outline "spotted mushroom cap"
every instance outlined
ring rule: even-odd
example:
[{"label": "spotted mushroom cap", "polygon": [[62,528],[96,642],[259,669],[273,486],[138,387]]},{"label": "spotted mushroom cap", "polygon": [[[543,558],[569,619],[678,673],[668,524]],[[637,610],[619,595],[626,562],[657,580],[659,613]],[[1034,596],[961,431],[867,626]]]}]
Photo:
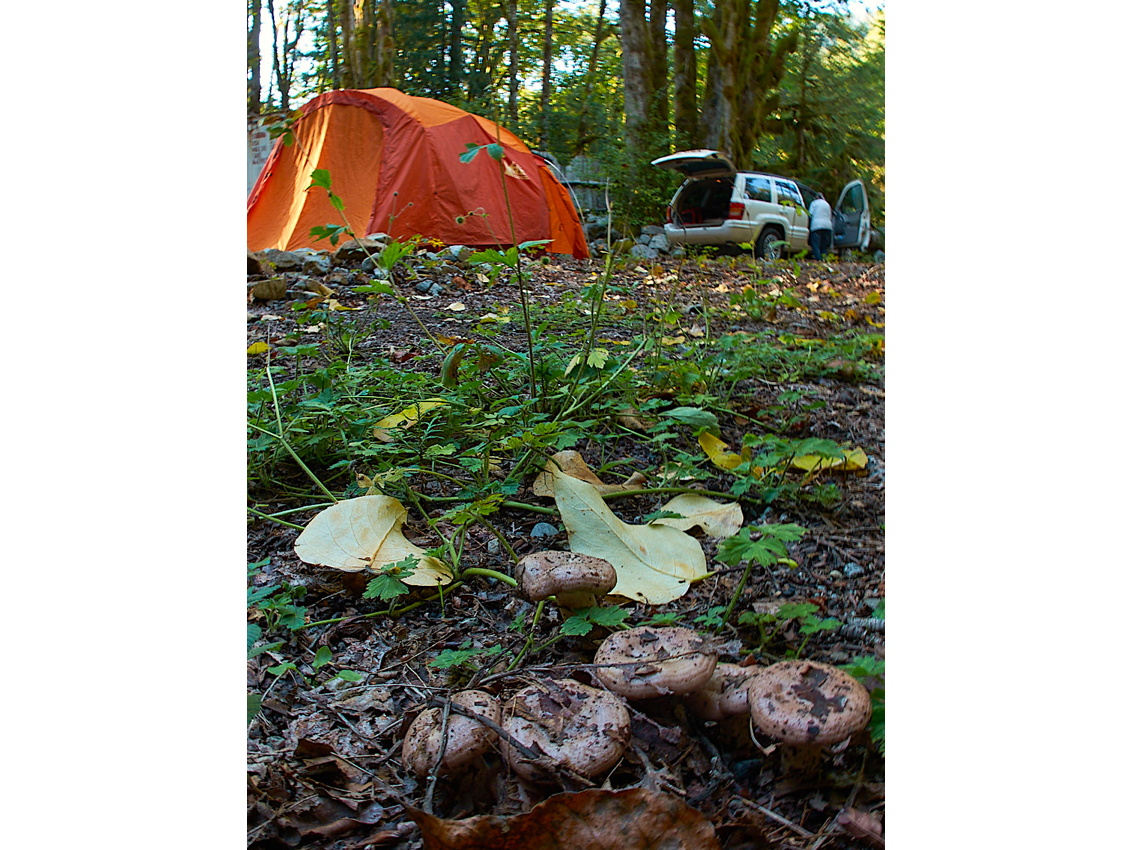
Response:
[{"label": "spotted mushroom cap", "polygon": [[549,550],[531,553],[523,557],[517,564],[515,576],[524,597],[530,601],[538,601],[555,595],[560,601],[607,594],[617,583],[617,572],[611,563],[603,559],[579,553]]},{"label": "spotted mushroom cap", "polygon": [[867,725],[871,714],[871,700],[866,688],[846,672],[830,665],[806,660],[776,662],[753,676],[748,686],[748,700],[753,722],[762,732],[790,745],[831,744],[844,740]]},{"label": "spotted mushroom cap", "polygon": [[630,738],[630,716],[625,704],[615,695],[568,679],[543,681],[521,690],[504,705],[502,726],[517,742],[541,754],[540,758],[534,761],[512,746],[507,739],[501,739],[501,750],[509,765],[520,775],[529,780],[538,781],[553,776],[555,767],[560,766],[589,778],[597,776],[612,768],[621,759]]},{"label": "spotted mushroom cap", "polygon": [[[448,722],[447,746],[437,773],[454,772],[468,764],[488,750],[497,734],[479,721],[450,711]],[[402,763],[422,778],[432,770],[442,743],[443,709],[434,707],[422,711],[412,723],[403,742]],[[453,695],[452,702],[484,716],[498,725],[500,720],[500,706],[497,700],[488,693],[477,690],[465,690]]]},{"label": "spotted mushroom cap", "polygon": [[717,655],[705,639],[693,630],[681,627],[653,627],[643,626],[613,633],[602,642],[594,657],[594,665],[620,665],[595,668],[595,676],[612,691],[632,699],[650,698],[670,694],[682,694],[700,689],[709,679],[716,665]]}]

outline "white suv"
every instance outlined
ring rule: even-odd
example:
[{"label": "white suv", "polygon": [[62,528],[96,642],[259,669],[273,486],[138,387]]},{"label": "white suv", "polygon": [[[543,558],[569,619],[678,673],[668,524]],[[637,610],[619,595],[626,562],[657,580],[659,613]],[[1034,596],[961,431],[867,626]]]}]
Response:
[{"label": "white suv", "polygon": [[[784,246],[789,254],[807,250],[809,231],[808,207],[819,193],[794,179],[766,173],[738,172],[724,153],[708,150],[680,151],[654,160],[653,165],[682,172],[687,178],[675,193],[666,213],[665,234],[671,242],[680,244],[723,245],[753,244],[758,257],[776,259],[782,255]],[[833,250],[851,248],[866,251],[870,242],[870,221],[867,195],[862,181],[855,180],[844,186],[834,210]]]}]

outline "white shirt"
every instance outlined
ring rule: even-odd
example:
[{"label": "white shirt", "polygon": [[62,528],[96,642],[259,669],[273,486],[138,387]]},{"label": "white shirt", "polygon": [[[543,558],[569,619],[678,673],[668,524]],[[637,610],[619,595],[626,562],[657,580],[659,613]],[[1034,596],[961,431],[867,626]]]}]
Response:
[{"label": "white shirt", "polygon": [[832,211],[828,202],[824,199],[820,197],[814,200],[810,205],[808,212],[810,219],[810,223],[809,228],[811,231],[824,229],[829,230],[833,229]]}]

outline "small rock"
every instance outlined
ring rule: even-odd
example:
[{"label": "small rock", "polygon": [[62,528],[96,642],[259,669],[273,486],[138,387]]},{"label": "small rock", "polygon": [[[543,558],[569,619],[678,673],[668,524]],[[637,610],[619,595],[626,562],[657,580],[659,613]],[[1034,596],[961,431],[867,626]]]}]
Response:
[{"label": "small rock", "polygon": [[258,253],[261,265],[276,271],[299,271],[302,267],[304,258],[295,252],[283,251],[276,249],[267,249]]},{"label": "small rock", "polygon": [[281,277],[277,277],[264,281],[260,281],[252,284],[248,287],[254,299],[263,301],[272,300],[277,300],[285,298],[287,293],[287,283],[285,278]]},{"label": "small rock", "polygon": [[668,237],[662,232],[653,236],[649,241],[648,246],[660,252],[668,252],[670,245]]},{"label": "small rock", "polygon": [[546,522],[538,522],[533,528],[531,532],[531,536],[537,538],[552,537],[558,534],[559,530],[556,526]]},{"label": "small rock", "polygon": [[652,237],[660,234],[664,235],[664,230],[663,226],[655,225],[646,225],[641,228],[640,234]]},{"label": "small rock", "polygon": [[492,555],[497,555],[500,551],[500,544],[498,539],[494,538],[487,541],[486,548],[488,553]]},{"label": "small rock", "polygon": [[846,577],[853,577],[864,573],[864,568],[854,562],[849,562],[844,565],[843,572]]},{"label": "small rock", "polygon": [[629,251],[630,256],[638,258],[651,260],[659,258],[659,252],[655,249],[645,245],[636,244]]}]

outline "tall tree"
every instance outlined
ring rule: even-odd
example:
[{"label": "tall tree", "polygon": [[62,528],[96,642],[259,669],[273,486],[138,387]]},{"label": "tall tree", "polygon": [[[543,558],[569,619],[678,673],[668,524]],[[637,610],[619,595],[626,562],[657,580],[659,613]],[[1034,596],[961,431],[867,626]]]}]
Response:
[{"label": "tall tree", "polygon": [[653,40],[651,22],[646,13],[647,0],[623,0],[619,5],[619,18],[622,46],[627,155],[633,163],[645,156],[649,146],[655,142],[665,118],[660,114],[655,64],[664,58]]},{"label": "tall tree", "polygon": [[779,12],[779,0],[757,0],[753,17],[751,0],[718,0],[711,18],[702,18],[701,25],[711,44],[701,131],[705,146],[727,152],[739,168],[750,168],[752,150],[764,127],[767,116],[778,104],[777,87],[785,71],[787,56],[797,47],[797,33],[792,32],[773,41],[772,31]]},{"label": "tall tree", "polygon": [[340,14],[343,36],[343,56],[342,83],[345,88],[367,88],[392,85],[394,81],[394,59],[392,0],[343,0]]},{"label": "tall tree", "polygon": [[674,15],[672,98],[672,118],[675,148],[682,149],[697,146],[697,126],[699,118],[697,103],[698,62],[695,47],[695,40],[699,30],[693,0],[672,0]]},{"label": "tall tree", "polygon": [[554,45],[553,16],[555,0],[544,0],[544,15],[542,69],[542,83],[540,99],[539,134],[539,148],[545,150],[549,144],[550,130],[550,106],[552,82],[553,50]]},{"label": "tall tree", "polygon": [[612,30],[605,21],[606,0],[600,0],[591,49],[589,53],[581,104],[576,124],[576,133],[572,151],[573,155],[581,154],[596,137],[591,133],[589,124],[592,108],[591,104],[602,42],[606,39]]},{"label": "tall tree", "polygon": [[508,49],[508,95],[507,118],[513,127],[518,124],[519,54],[519,33],[517,9],[517,0],[508,0],[506,13],[507,23]]},{"label": "tall tree", "polygon": [[330,89],[338,89],[342,87],[341,74],[339,64],[339,52],[337,36],[338,22],[335,0],[325,0],[325,38],[327,50],[327,77]]},{"label": "tall tree", "polygon": [[273,50],[272,61],[274,81],[279,100],[279,109],[285,112],[290,110],[290,95],[294,75],[298,44],[304,30],[303,6],[301,0],[293,0],[284,10],[282,16],[277,16],[274,0],[267,0],[267,5],[273,29]]},{"label": "tall tree", "polygon": [[464,0],[451,0],[452,15],[449,33],[449,53],[447,89],[450,93],[458,95],[463,91],[464,81],[464,56],[463,35],[466,13]]},{"label": "tall tree", "polygon": [[262,0],[249,0],[249,10],[250,22],[247,47],[248,53],[248,79],[247,106],[249,115],[259,115],[261,111],[261,89],[260,70],[261,60],[259,43],[260,39]]}]

